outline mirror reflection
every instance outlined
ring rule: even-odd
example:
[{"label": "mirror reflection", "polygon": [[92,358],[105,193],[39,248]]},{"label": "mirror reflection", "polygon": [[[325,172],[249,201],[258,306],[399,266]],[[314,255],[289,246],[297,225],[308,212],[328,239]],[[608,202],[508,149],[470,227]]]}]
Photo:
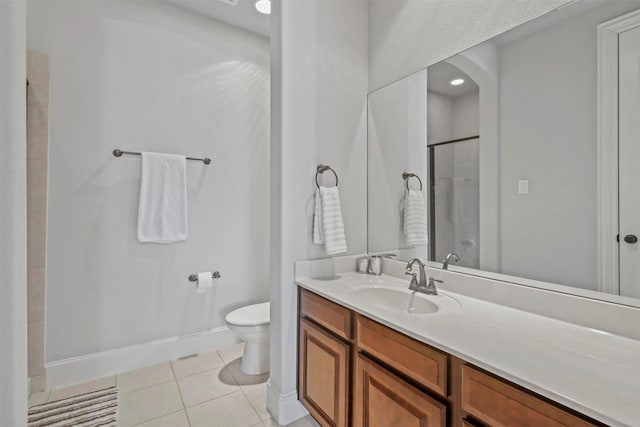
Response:
[{"label": "mirror reflection", "polygon": [[445,61],[428,68],[427,107],[427,131],[429,183],[429,221],[430,227],[429,260],[442,260],[453,251],[459,256],[458,264],[473,268],[479,268],[479,98],[479,88],[472,78],[459,68]]},{"label": "mirror reflection", "polygon": [[[517,282],[545,286],[543,282],[574,287],[577,293],[593,296],[600,292],[640,299],[640,192],[640,147],[635,140],[640,131],[640,21],[639,0],[601,1],[581,0],[543,16],[445,60],[369,95],[369,252],[376,253],[394,252],[403,260],[416,256],[440,263],[452,252],[460,257],[457,267],[472,268],[479,274],[501,273]],[[425,184],[422,193],[428,232],[426,245],[411,244],[404,225],[408,194],[401,176],[404,171],[418,174]],[[632,299],[619,298],[618,302],[636,304]]]}]

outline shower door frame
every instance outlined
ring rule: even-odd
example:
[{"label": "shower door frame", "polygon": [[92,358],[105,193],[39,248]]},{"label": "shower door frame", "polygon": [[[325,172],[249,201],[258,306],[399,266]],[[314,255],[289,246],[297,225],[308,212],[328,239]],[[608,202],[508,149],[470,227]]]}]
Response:
[{"label": "shower door frame", "polygon": [[429,189],[429,216],[428,220],[429,228],[428,260],[438,262],[435,258],[436,248],[435,206],[435,147],[467,141],[480,138],[479,133],[478,135],[455,139],[429,144],[427,144],[428,170],[429,175],[428,179]]}]

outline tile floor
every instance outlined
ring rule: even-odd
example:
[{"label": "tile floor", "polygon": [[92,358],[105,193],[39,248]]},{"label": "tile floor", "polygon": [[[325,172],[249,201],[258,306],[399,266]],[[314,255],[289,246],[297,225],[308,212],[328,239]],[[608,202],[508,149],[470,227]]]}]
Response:
[{"label": "tile floor", "polygon": [[[266,383],[268,375],[250,376],[240,372],[240,359],[244,345],[238,344],[217,351],[177,360],[107,377],[62,389],[33,394],[28,401],[30,406],[116,385],[120,390],[119,427],[273,427],[277,426],[266,409]],[[293,427],[317,427],[318,423],[308,416],[289,425]]]}]

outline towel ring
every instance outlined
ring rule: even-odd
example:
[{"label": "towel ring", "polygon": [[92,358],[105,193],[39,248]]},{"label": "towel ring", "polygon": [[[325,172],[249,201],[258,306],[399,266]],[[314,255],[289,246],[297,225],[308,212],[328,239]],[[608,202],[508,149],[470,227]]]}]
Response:
[{"label": "towel ring", "polygon": [[409,188],[409,179],[413,177],[417,179],[420,185],[419,190],[422,191],[423,187],[422,182],[419,176],[415,174],[411,173],[403,172],[402,177],[405,181],[405,185],[408,192]]},{"label": "towel ring", "polygon": [[328,170],[329,170],[334,173],[336,183],[335,184],[336,188],[338,185],[338,178],[337,174],[334,169],[333,170],[330,166],[326,165],[318,164],[317,169],[315,176],[315,182],[318,189],[320,188],[320,186],[318,180],[318,175],[323,173]]}]

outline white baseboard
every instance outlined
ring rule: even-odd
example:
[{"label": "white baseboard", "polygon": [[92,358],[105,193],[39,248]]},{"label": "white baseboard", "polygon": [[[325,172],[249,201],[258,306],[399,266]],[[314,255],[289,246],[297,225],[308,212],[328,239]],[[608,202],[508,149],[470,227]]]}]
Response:
[{"label": "white baseboard", "polygon": [[297,389],[284,394],[269,380],[267,383],[267,408],[276,422],[280,425],[286,425],[309,414],[309,412],[304,407],[298,399]]},{"label": "white baseboard", "polygon": [[183,336],[169,338],[106,351],[49,362],[45,364],[47,379],[47,389],[54,389],[80,383],[102,377],[172,360],[192,354],[207,352],[236,343],[241,342],[234,333],[225,326],[207,331]]}]

